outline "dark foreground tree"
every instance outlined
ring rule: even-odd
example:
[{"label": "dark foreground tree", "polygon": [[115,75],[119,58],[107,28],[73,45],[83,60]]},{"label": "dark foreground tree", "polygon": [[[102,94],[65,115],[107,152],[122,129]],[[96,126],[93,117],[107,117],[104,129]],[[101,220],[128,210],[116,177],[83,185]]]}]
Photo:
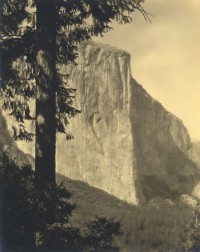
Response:
[{"label": "dark foreground tree", "polygon": [[[131,22],[130,14],[136,10],[140,11],[146,19],[148,17],[141,4],[144,0],[30,0],[1,0],[1,31],[2,35],[1,40],[1,81],[3,101],[3,108],[10,111],[10,115],[14,116],[18,123],[18,127],[14,127],[14,139],[24,139],[29,142],[33,137],[33,133],[27,131],[25,125],[25,120],[35,120],[36,127],[35,162],[35,173],[37,181],[43,180],[43,183],[55,185],[55,159],[56,137],[56,130],[65,133],[68,139],[72,136],[66,132],[66,127],[69,122],[69,118],[75,116],[79,110],[75,109],[72,105],[75,89],[71,88],[66,85],[68,74],[62,75],[59,71],[59,65],[73,63],[77,56],[76,52],[78,44],[85,39],[89,39],[93,36],[97,36],[109,31],[111,22],[114,21],[123,24]],[[54,195],[49,208],[49,220],[53,220],[55,215],[54,206]],[[31,99],[36,101],[36,112],[34,116],[32,113],[29,105]]]},{"label": "dark foreground tree", "polygon": [[87,223],[84,234],[84,247],[89,251],[108,251],[112,252],[117,251],[120,249],[117,247],[113,246],[112,242],[115,237],[120,235],[120,224],[119,222],[114,220],[115,219],[108,219],[105,217],[96,217],[88,223]]},{"label": "dark foreground tree", "polygon": [[[71,195],[63,186],[56,186],[56,188],[47,187],[47,185],[39,185],[43,188],[38,188],[35,184],[34,173],[32,169],[27,165],[22,168],[18,168],[14,162],[10,162],[8,158],[4,155],[0,160],[1,195],[3,200],[1,220],[3,226],[1,236],[1,251],[68,251],[105,251],[108,247],[110,252],[119,250],[112,245],[114,236],[119,234],[120,224],[112,219],[101,218],[97,217],[84,227],[75,227],[69,224],[69,217],[76,206],[69,203],[69,199]],[[56,213],[55,223],[49,225],[48,218],[48,208],[50,199],[48,195],[51,190],[55,190]]]}]

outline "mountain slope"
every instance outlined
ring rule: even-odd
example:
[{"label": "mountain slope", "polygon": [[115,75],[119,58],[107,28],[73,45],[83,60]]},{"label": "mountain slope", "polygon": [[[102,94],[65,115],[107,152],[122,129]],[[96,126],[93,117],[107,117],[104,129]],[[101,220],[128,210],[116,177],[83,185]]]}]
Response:
[{"label": "mountain slope", "polygon": [[59,184],[63,184],[72,194],[71,202],[77,204],[77,209],[72,213],[71,222],[75,225],[81,226],[90,220],[95,216],[105,216],[108,218],[113,218],[119,220],[121,224],[121,230],[123,233],[115,242],[119,245],[122,251],[175,251],[179,246],[179,239],[180,235],[183,231],[183,228],[191,216],[191,208],[184,204],[179,200],[173,201],[169,201],[159,198],[151,201],[146,205],[142,207],[137,207],[126,203],[112,196],[105,192],[80,181],[75,181],[65,177],[63,175],[57,174],[57,180]]}]

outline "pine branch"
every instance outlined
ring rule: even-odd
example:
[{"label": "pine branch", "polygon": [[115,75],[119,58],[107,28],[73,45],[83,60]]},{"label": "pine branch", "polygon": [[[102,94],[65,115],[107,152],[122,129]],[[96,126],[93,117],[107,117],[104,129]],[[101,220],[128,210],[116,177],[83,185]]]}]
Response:
[{"label": "pine branch", "polygon": [[26,0],[8,0],[4,1],[0,1],[1,13],[1,17],[0,28],[1,32],[5,35],[16,35],[18,32],[19,34],[19,26],[23,21],[24,20],[29,17],[29,15],[26,11],[25,9],[28,4],[28,1]]},{"label": "pine branch", "polygon": [[68,80],[69,74],[63,74],[65,75],[59,74],[58,73],[57,79],[58,83],[57,96],[57,106],[56,117],[57,131],[66,135],[66,139],[68,139],[68,140],[73,138],[72,134],[71,134],[67,131],[67,127],[69,124],[69,122],[70,118],[75,116],[76,114],[82,112],[74,107],[73,108],[73,103],[75,96],[76,89],[75,88],[67,87],[67,86],[63,84],[63,78],[67,78]]},{"label": "pine branch", "polygon": [[28,142],[32,141],[34,136],[35,136],[35,134],[28,132],[23,124],[20,124],[19,127],[20,128],[18,128],[14,126],[12,126],[13,132],[13,137],[15,141],[21,141],[19,140],[23,141]]},{"label": "pine branch", "polygon": [[11,37],[0,42],[1,56],[1,61],[3,62],[2,66],[1,75],[1,80],[3,84],[3,86],[7,85],[8,82],[12,80],[13,82],[17,81],[18,78],[13,68],[13,61],[23,56],[25,56],[27,60],[28,61],[33,64],[34,64],[35,54],[35,35],[33,31],[29,30],[27,30],[21,37],[21,39],[18,38],[18,39]]}]

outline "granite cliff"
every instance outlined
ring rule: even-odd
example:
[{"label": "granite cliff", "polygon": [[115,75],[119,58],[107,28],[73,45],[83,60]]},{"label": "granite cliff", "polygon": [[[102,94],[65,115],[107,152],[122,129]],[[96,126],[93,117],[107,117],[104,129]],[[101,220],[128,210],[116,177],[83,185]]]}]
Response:
[{"label": "granite cliff", "polygon": [[[71,122],[71,126],[74,137],[73,141],[66,142],[63,136],[59,136],[57,151],[57,168],[59,172],[73,179],[79,179],[87,182],[91,185],[100,188],[121,199],[136,204],[143,202],[143,196],[140,185],[135,153],[135,134],[132,128],[130,116],[132,110],[131,101],[132,97],[131,88],[130,55],[123,51],[115,49],[105,45],[98,45],[91,42],[81,44],[79,51],[79,65],[71,71],[71,86],[76,85],[78,91],[76,95],[76,106],[82,110],[82,113]],[[61,71],[67,71],[64,66]],[[64,146],[65,152],[62,151]]]},{"label": "granite cliff", "polygon": [[[71,129],[75,139],[69,142],[65,141],[63,136],[58,136],[57,155],[57,170],[71,178],[85,181],[92,185],[104,190],[121,199],[136,204],[143,203],[147,199],[158,196],[173,198],[183,193],[192,194],[199,197],[199,193],[196,189],[200,175],[191,141],[187,130],[180,119],[169,112],[158,102],[151,97],[131,76],[130,63],[130,55],[124,51],[106,45],[84,42],[79,48],[79,63],[72,71],[70,85],[77,87],[76,105],[83,112],[71,122]],[[67,68],[64,65],[60,71],[67,72]]]},{"label": "granite cliff", "polygon": [[[152,98],[131,76],[130,63],[130,56],[127,52],[105,45],[89,42],[85,42],[80,45],[78,63],[76,67],[60,66],[59,71],[66,73],[71,72],[69,85],[77,88],[75,106],[83,111],[71,121],[69,129],[74,136],[74,140],[66,141],[65,135],[57,134],[57,171],[72,179],[80,180],[105,191],[125,201],[138,205],[154,197],[176,198],[181,194],[188,194],[200,198],[200,172],[198,160],[187,130],[180,119],[170,113],[157,101]],[[24,152],[34,155],[34,144],[29,145]]]}]

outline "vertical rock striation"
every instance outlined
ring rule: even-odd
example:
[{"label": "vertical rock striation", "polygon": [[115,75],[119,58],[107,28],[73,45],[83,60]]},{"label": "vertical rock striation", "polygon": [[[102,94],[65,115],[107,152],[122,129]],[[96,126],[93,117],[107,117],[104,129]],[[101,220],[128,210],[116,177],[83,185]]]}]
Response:
[{"label": "vertical rock striation", "polygon": [[59,136],[57,147],[57,168],[59,172],[73,179],[79,179],[108,192],[118,198],[137,205],[144,201],[140,186],[138,172],[135,155],[132,154],[135,152],[134,140],[135,136],[132,130],[132,126],[129,117],[132,109],[130,101],[132,96],[131,89],[130,55],[123,51],[114,49],[108,46],[94,44],[92,42],[81,44],[79,54],[79,65],[72,71],[71,78],[72,85],[76,85],[78,91],[76,95],[77,107],[81,109],[82,113],[74,119],[71,124],[72,132],[74,136],[74,140],[67,142],[63,136]]}]

